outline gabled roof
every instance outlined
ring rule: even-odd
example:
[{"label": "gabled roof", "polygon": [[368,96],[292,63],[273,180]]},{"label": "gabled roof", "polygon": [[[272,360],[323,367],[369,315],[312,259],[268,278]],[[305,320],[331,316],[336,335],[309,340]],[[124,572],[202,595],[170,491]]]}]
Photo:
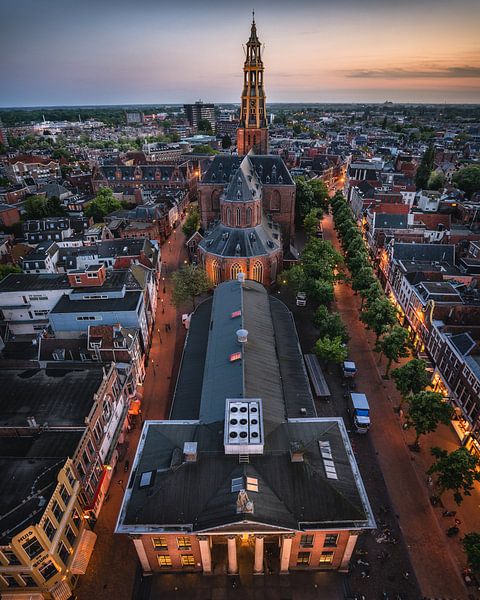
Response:
[{"label": "gabled roof", "polygon": [[442,244],[404,243],[395,242],[393,246],[393,259],[404,260],[437,261],[445,261],[451,264],[455,264],[455,246],[453,245]]},{"label": "gabled roof", "polygon": [[228,185],[226,190],[224,200],[232,202],[248,202],[261,197],[261,191],[260,182],[251,162],[250,161],[247,155],[242,161],[239,167],[235,172]]}]

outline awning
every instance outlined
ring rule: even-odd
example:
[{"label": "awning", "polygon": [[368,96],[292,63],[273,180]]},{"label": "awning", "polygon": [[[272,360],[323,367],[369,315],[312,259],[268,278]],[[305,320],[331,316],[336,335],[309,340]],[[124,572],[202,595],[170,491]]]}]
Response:
[{"label": "awning", "polygon": [[92,554],[97,537],[97,535],[92,531],[85,529],[82,533],[71,564],[71,572],[74,574],[85,574]]},{"label": "awning", "polygon": [[27,592],[21,593],[14,593],[2,592],[1,599],[4,600],[44,600],[44,597],[42,593],[31,593]]},{"label": "awning", "polygon": [[59,580],[49,591],[53,598],[53,600],[67,600],[72,597],[72,592],[68,584],[65,580]]}]

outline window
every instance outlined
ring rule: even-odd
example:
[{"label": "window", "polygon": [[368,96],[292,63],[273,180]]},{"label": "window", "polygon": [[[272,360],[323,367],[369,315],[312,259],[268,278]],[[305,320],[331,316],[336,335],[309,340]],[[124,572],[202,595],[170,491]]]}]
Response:
[{"label": "window", "polygon": [[62,500],[66,507],[67,506],[70,498],[70,494],[65,485],[62,485],[60,491],[60,496],[62,499]]},{"label": "window", "polygon": [[65,565],[67,565],[69,556],[70,556],[70,552],[63,542],[60,543],[60,544],[58,553],[60,558],[64,564]]},{"label": "window", "polygon": [[310,552],[299,552],[297,558],[297,566],[309,565],[310,559]]},{"label": "window", "polygon": [[236,280],[239,273],[242,272],[241,269],[240,265],[238,263],[234,263],[231,267],[231,278],[232,280]]},{"label": "window", "polygon": [[68,469],[67,472],[67,477],[69,484],[73,487],[75,483],[75,477],[71,469]]},{"label": "window", "polygon": [[76,535],[74,531],[70,525],[67,528],[65,536],[71,546],[73,546],[76,538]]},{"label": "window", "polygon": [[24,583],[26,587],[35,587],[37,586],[36,582],[32,576],[28,574],[25,574],[21,573],[20,576]]},{"label": "window", "polygon": [[240,208],[236,208],[235,217],[235,224],[236,226],[240,226],[241,218],[241,212]]},{"label": "window", "polygon": [[246,225],[251,225],[252,221],[252,210],[249,206],[246,211]]},{"label": "window", "polygon": [[325,538],[324,545],[324,547],[336,547],[338,542],[338,534],[327,534]]},{"label": "window", "polygon": [[258,480],[257,478],[247,477],[246,480],[246,489],[249,491],[258,492]]},{"label": "window", "polygon": [[75,508],[72,513],[72,520],[74,524],[77,528],[78,530],[81,519],[79,514],[77,510]]},{"label": "window", "polygon": [[170,556],[168,555],[158,555],[157,557],[159,566],[162,567],[168,567],[172,566],[172,561]]},{"label": "window", "polygon": [[87,444],[87,448],[90,455],[94,457],[95,451],[91,440],[88,440]]},{"label": "window", "polygon": [[194,558],[193,555],[181,555],[181,562],[182,566],[194,566],[195,564]]},{"label": "window", "polygon": [[54,516],[59,524],[61,520],[64,513],[64,511],[56,500],[53,504],[52,508],[52,512]]},{"label": "window", "polygon": [[81,277],[82,276],[75,276],[75,281],[76,283],[80,283],[82,282]]},{"label": "window", "polygon": [[313,546],[314,536],[312,535],[302,535],[300,541],[300,546],[304,548],[312,548]]},{"label": "window", "polygon": [[17,565],[21,564],[20,560],[19,560],[14,552],[14,551],[8,549],[4,549],[1,551],[7,560],[9,565]]},{"label": "window", "polygon": [[22,547],[30,559],[34,558],[43,551],[42,545],[38,542],[37,538],[33,536],[22,545]]},{"label": "window", "polygon": [[19,583],[18,582],[15,578],[14,576],[5,574],[2,573],[2,577],[5,581],[6,585],[9,587],[20,587]]},{"label": "window", "polygon": [[75,318],[78,321],[88,321],[101,320],[101,318],[100,317],[90,316],[79,316]]},{"label": "window", "polygon": [[88,272],[87,274],[87,278],[93,279],[91,278],[97,278],[97,273],[95,272]]},{"label": "window", "polygon": [[320,565],[325,564],[332,564],[334,555],[334,551],[323,551],[320,556],[319,563]]},{"label": "window", "polygon": [[45,521],[44,526],[44,530],[46,535],[50,541],[52,541],[54,537],[56,530],[52,522],[48,517]]},{"label": "window", "polygon": [[181,537],[177,537],[177,548],[180,550],[191,550],[191,544],[190,537],[188,536],[179,536]]},{"label": "window", "polygon": [[222,279],[222,273],[221,264],[216,260],[215,259],[212,263],[212,267],[213,283],[216,285],[220,283]]},{"label": "window", "polygon": [[168,548],[167,538],[165,537],[156,537],[152,538],[152,543],[155,550],[167,550]]},{"label": "window", "polygon": [[244,487],[243,481],[243,477],[238,477],[240,478],[233,478],[231,482],[231,492],[237,492],[243,489]]},{"label": "window", "polygon": [[252,279],[260,283],[262,283],[263,279],[263,264],[258,261],[254,264],[252,272]]},{"label": "window", "polygon": [[238,360],[241,360],[242,356],[241,352],[235,352],[237,353],[232,353],[229,357],[229,362],[234,362]]},{"label": "window", "polygon": [[56,575],[58,571],[56,567],[51,560],[48,560],[48,561],[44,563],[39,567],[39,571],[45,581],[47,581]]}]

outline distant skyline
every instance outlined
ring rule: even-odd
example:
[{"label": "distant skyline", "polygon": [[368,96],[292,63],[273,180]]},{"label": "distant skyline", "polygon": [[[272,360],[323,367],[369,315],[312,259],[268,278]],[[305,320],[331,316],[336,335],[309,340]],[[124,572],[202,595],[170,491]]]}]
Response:
[{"label": "distant skyline", "polygon": [[[201,98],[206,102],[239,103],[242,86],[243,45],[248,39],[252,13],[243,5],[216,0],[186,0],[180,3],[167,3],[162,0],[0,0],[0,106],[96,105],[189,103]],[[480,103],[480,2],[476,0],[405,0],[401,2],[390,0],[298,0],[294,3],[286,0],[261,0],[254,5],[259,39],[266,44],[264,55],[267,102],[392,102]]]}]

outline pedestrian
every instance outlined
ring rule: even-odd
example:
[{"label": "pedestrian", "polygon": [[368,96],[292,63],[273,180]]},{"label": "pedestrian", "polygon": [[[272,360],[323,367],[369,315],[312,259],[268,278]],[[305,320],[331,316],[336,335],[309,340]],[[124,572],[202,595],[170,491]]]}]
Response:
[{"label": "pedestrian", "polygon": [[170,333],[171,329],[170,323],[167,323],[167,329]]},{"label": "pedestrian", "polygon": [[166,322],[164,326],[165,328],[165,332],[168,332],[168,325]]}]

